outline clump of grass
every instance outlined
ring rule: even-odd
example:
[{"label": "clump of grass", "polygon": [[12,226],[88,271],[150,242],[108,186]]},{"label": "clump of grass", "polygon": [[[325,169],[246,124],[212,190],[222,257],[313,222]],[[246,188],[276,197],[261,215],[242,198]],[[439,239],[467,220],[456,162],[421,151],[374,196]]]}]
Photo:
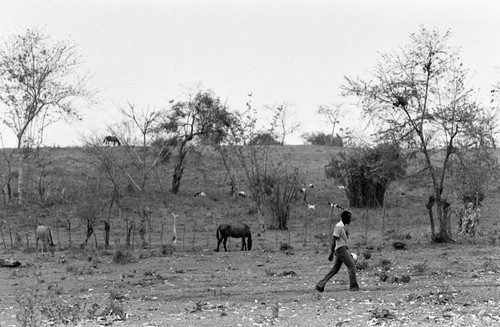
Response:
[{"label": "clump of grass", "polygon": [[395,241],[394,243],[393,241],[393,246],[395,250],[406,250],[407,248],[407,244],[405,242],[399,241]]},{"label": "clump of grass", "polygon": [[172,255],[175,251],[175,246],[174,246],[170,244],[166,244],[168,245],[163,245],[161,249],[161,254],[164,256]]},{"label": "clump of grass", "polygon": [[121,264],[123,265],[131,263],[135,260],[134,259],[131,253],[120,250],[117,250],[112,260],[113,263]]},{"label": "clump of grass", "polygon": [[404,274],[400,276],[393,276],[390,281],[392,283],[409,283],[411,279],[412,278],[408,275]]},{"label": "clump of grass", "polygon": [[62,324],[72,324],[77,325],[83,318],[84,304],[78,302],[72,303],[60,300],[58,297],[52,297],[40,302],[42,315],[46,317],[48,321],[49,321],[55,325]]},{"label": "clump of grass", "polygon": [[285,242],[281,242],[280,245],[280,251],[285,251],[290,250],[294,249],[292,248],[294,247],[289,244]]},{"label": "clump of grass", "polygon": [[356,264],[356,268],[359,270],[363,270],[367,269],[369,265],[367,261],[361,260],[363,261],[358,261]]},{"label": "clump of grass", "polygon": [[269,269],[265,269],[265,275],[268,277],[272,277],[276,276],[276,273],[273,271]]},{"label": "clump of grass", "polygon": [[394,319],[396,318],[394,313],[391,312],[387,309],[380,309],[376,308],[369,311],[372,313],[371,319]]},{"label": "clump of grass", "polygon": [[82,266],[84,267],[79,268],[75,266],[71,265],[66,267],[66,271],[76,276],[88,275],[92,275],[95,274],[97,267],[94,265]]},{"label": "clump of grass", "polygon": [[427,260],[423,261],[425,262],[415,264],[411,266],[411,270],[414,275],[423,275],[428,271],[429,267],[427,264]]},{"label": "clump of grass", "polygon": [[295,277],[297,274],[293,271],[285,271],[277,275],[279,277]]},{"label": "clump of grass", "polygon": [[16,315],[16,319],[20,326],[25,327],[36,327],[41,325],[42,318],[40,313],[39,304],[39,291],[38,286],[32,288],[28,288],[21,291],[16,297],[16,302],[18,303],[19,309]]},{"label": "clump of grass", "polygon": [[126,320],[126,313],[123,307],[120,303],[116,301],[112,294],[109,295],[108,301],[106,305],[100,313],[100,316],[114,316],[120,319],[121,320]]},{"label": "clump of grass", "polygon": [[53,294],[56,295],[61,295],[63,292],[63,287],[58,284],[48,285],[48,291]]},{"label": "clump of grass", "polygon": [[279,315],[279,304],[276,300],[271,307],[272,311],[272,318],[277,319],[278,319]]},{"label": "clump of grass", "polygon": [[388,270],[390,269],[391,261],[390,259],[386,258],[382,258],[379,262],[380,265],[383,270]]},{"label": "clump of grass", "polygon": [[379,276],[379,280],[383,282],[387,281],[389,277],[389,275],[385,272],[387,271],[383,271],[377,274]]},{"label": "clump of grass", "polygon": [[362,254],[363,258],[367,260],[371,258],[372,256],[372,250],[368,249],[364,249],[362,252]]},{"label": "clump of grass", "polygon": [[490,258],[486,258],[486,261],[482,264],[482,268],[486,271],[489,271],[496,272],[499,270],[499,266]]}]

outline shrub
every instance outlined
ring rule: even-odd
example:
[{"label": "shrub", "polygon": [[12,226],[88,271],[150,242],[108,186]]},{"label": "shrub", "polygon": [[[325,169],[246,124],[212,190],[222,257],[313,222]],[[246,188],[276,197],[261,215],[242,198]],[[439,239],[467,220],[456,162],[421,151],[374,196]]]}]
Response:
[{"label": "shrub", "polygon": [[170,244],[166,244],[168,245],[163,245],[161,249],[161,254],[164,256],[172,255],[173,254],[175,250],[175,246]]},{"label": "shrub", "polygon": [[38,287],[32,288],[34,289],[29,288],[25,289],[20,292],[16,298],[16,302],[18,303],[19,309],[16,315],[16,319],[22,327],[36,327],[41,325],[42,318],[40,313]]},{"label": "shrub", "polygon": [[368,268],[368,262],[366,261],[358,261],[356,264],[356,268],[359,270],[364,270]]},{"label": "shrub", "polygon": [[303,134],[302,137],[305,141],[306,144],[325,146],[343,147],[343,141],[341,137],[339,135],[335,136],[321,132],[314,132],[310,134],[309,133]]},{"label": "shrub", "polygon": [[260,133],[256,135],[253,139],[249,141],[248,145],[280,145],[280,143],[276,138],[276,137],[269,133]]},{"label": "shrub", "polygon": [[362,254],[363,258],[367,260],[371,258],[372,256],[372,251],[370,249],[366,249],[362,251]]},{"label": "shrub", "polygon": [[280,242],[280,250],[283,251],[289,250],[293,249],[293,245],[292,247],[290,244],[282,242],[281,244]]},{"label": "shrub", "polygon": [[397,145],[387,144],[382,144],[374,148],[353,152],[348,156],[344,153],[340,154],[340,158],[332,157],[329,164],[325,167],[325,171],[327,178],[332,178],[339,181],[342,185],[346,185],[346,193],[349,199],[349,205],[353,207],[378,207],[383,205],[386,191],[392,181],[405,175],[406,165],[406,160],[401,153],[400,149]]},{"label": "shrub", "polygon": [[124,265],[130,263],[131,263],[135,260],[134,259],[131,253],[119,250],[117,250],[112,260],[113,263],[121,264]]},{"label": "shrub", "polygon": [[415,264],[411,267],[411,270],[414,275],[424,275],[425,273],[429,268],[429,267],[426,262],[426,259],[423,263],[419,263]]},{"label": "shrub", "polygon": [[382,258],[379,263],[382,269],[385,270],[389,270],[391,264],[391,260],[387,258]]}]

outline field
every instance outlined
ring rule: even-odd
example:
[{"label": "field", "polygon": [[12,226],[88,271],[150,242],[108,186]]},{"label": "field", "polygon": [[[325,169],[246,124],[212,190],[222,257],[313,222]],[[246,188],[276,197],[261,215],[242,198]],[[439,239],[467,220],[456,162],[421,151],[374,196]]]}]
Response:
[{"label": "field", "polygon": [[[84,250],[79,247],[85,236],[86,226],[78,217],[78,208],[69,201],[60,201],[49,207],[37,206],[21,207],[3,206],[2,249],[1,258],[19,260],[22,265],[16,268],[1,268],[0,326],[42,326],[46,325],[109,326],[361,326],[375,325],[398,326],[496,326],[500,324],[500,273],[498,246],[498,185],[490,185],[482,209],[481,236],[473,239],[456,237],[455,244],[430,244],[427,212],[424,206],[429,193],[426,181],[412,176],[391,186],[385,216],[381,210],[351,209],[354,215],[351,230],[351,251],[359,255],[358,274],[361,292],[349,292],[345,267],[328,283],[324,293],[315,292],[314,285],[328,270],[328,231],[332,222],[338,220],[338,213],[330,211],[327,200],[346,205],[345,197],[332,180],[324,178],[324,168],[333,150],[324,147],[290,146],[276,149],[277,153],[303,172],[307,183],[314,183],[315,188],[310,191],[309,202],[316,204],[316,210],[308,210],[302,205],[294,210],[289,231],[260,231],[249,198],[229,198],[223,170],[212,152],[203,153],[209,160],[192,158],[178,195],[168,195],[169,208],[165,208],[156,197],[150,197],[153,231],[149,248],[123,248],[125,223],[116,219],[113,224],[111,249],[103,249],[102,225]],[[51,164],[45,169],[58,173],[49,186],[54,194],[63,191],[68,200],[82,187],[78,180],[88,180],[92,174],[94,162],[83,149],[46,149]],[[218,223],[240,221],[252,226],[254,248],[248,252],[239,251],[240,241],[232,238],[228,244],[229,252],[213,252],[216,246],[215,231]],[[33,221],[53,225],[57,247],[55,256],[34,256]],[[172,243],[172,212],[178,214],[177,243]],[[206,198],[192,197],[200,189],[208,193]],[[407,248],[395,250],[394,241],[404,242]],[[453,206],[458,209],[462,204],[455,200]],[[66,220],[72,225],[70,234]]]}]

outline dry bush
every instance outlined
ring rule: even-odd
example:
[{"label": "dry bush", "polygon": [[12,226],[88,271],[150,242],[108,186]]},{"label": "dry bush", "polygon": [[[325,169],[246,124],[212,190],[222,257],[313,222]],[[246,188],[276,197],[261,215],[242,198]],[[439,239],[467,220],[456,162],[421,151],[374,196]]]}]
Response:
[{"label": "dry bush", "polygon": [[372,256],[372,250],[368,249],[364,249],[361,254],[362,254],[362,257],[367,260],[371,258]]},{"label": "dry bush", "polygon": [[19,292],[16,298],[16,302],[18,303],[19,309],[16,314],[16,319],[20,326],[25,327],[36,327],[40,326],[42,318],[41,316],[39,304],[39,293],[38,284],[33,288],[26,288]]},{"label": "dry bush", "polygon": [[280,242],[280,245],[279,250],[282,251],[292,250],[293,248],[294,247],[289,244],[285,242]]},{"label": "dry bush", "polygon": [[382,258],[381,260],[380,258],[379,264],[382,269],[386,271],[390,269],[391,261],[390,259],[386,258]]},{"label": "dry bush", "polygon": [[411,269],[410,269],[414,275],[418,275],[419,276],[423,275],[429,270],[429,266],[427,264],[427,260],[423,261],[425,262],[415,264],[411,266]]},{"label": "dry bush", "polygon": [[364,260],[363,260],[356,262],[356,268],[359,270],[366,270],[369,266],[368,262]]},{"label": "dry bush", "polygon": [[114,263],[121,264],[123,265],[128,264],[134,262],[134,258],[132,254],[131,253],[127,251],[117,250],[114,255],[112,261]]}]

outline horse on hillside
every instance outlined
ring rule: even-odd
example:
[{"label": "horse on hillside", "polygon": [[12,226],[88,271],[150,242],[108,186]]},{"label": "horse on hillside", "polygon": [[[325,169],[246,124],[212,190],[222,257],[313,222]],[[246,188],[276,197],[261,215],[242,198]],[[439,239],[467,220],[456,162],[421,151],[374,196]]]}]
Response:
[{"label": "horse on hillside", "polygon": [[108,144],[112,142],[114,147],[117,143],[119,147],[121,144],[117,137],[115,136],[106,136],[104,139],[103,143],[110,145]]},{"label": "horse on hillside", "polygon": [[219,226],[217,230],[216,235],[218,242],[217,247],[215,251],[219,253],[219,247],[222,241],[223,242],[224,248],[227,253],[227,250],[226,244],[229,237],[238,238],[242,238],[242,251],[246,250],[250,251],[252,247],[252,241],[250,229],[248,225],[241,223],[235,223],[233,224],[223,224]]}]

